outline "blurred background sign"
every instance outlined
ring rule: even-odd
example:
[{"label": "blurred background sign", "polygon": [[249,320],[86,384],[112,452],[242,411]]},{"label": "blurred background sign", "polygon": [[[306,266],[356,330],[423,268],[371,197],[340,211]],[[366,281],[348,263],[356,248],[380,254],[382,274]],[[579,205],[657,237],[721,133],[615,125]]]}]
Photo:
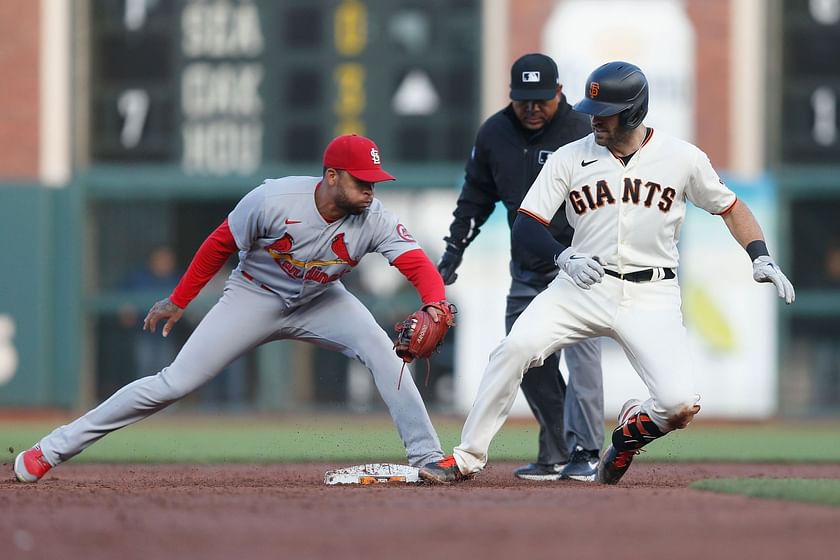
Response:
[{"label": "blurred background sign", "polygon": [[[838,102],[840,98],[840,58],[837,53],[840,42],[840,1],[835,0],[783,1],[781,19],[781,39],[777,44],[781,46],[781,120],[780,141],[781,161],[791,164],[838,164],[840,157]],[[762,89],[756,86],[758,96]],[[756,87],[745,83],[743,87]]]},{"label": "blurred background sign", "polygon": [[343,0],[316,2],[305,0],[219,0],[213,1],[95,0],[91,16],[91,155],[94,163],[156,162],[175,165],[188,175],[251,175],[265,165],[289,163],[315,163],[324,146],[337,134],[354,132],[375,138],[388,162],[456,162],[460,165],[472,141],[478,115],[480,0],[441,1]]},{"label": "blurred background sign", "polygon": [[[9,272],[0,278],[0,406],[88,407],[131,379],[151,372],[138,362],[137,320],[183,270],[206,235],[222,221],[239,198],[267,177],[320,173],[322,148],[336,133],[366,133],[379,143],[386,168],[399,178],[376,193],[406,224],[434,260],[439,255],[475,132],[483,119],[507,104],[510,63],[526,52],[544,51],[556,58],[568,100],[577,102],[587,73],[609,58],[637,62],[651,78],[650,125],[694,141],[760,217],[773,252],[797,288],[796,305],[780,305],[768,288],[753,285],[747,260],[715,217],[690,215],[682,240],[686,266],[681,267],[687,324],[696,332],[711,413],[729,416],[837,414],[840,406],[840,123],[837,106],[840,95],[840,0],[231,0],[0,0],[12,17],[0,18],[0,72],[4,77],[0,107],[0,231]],[[257,410],[291,410],[327,407],[367,409],[380,406],[365,371],[334,355],[303,345],[292,349],[284,342],[264,346],[194,398],[201,404],[238,403]],[[489,349],[480,346],[501,338],[509,230],[497,211],[465,258],[460,280],[447,291],[462,311],[458,328],[432,366],[432,386],[420,388],[431,407],[458,413],[469,407]],[[388,331],[417,304],[416,292],[380,258],[370,257],[346,281]],[[615,347],[605,353],[608,408],[628,391],[621,383],[637,381]],[[217,277],[172,336],[179,344],[220,290]],[[152,353],[163,357],[172,349],[160,346]]]},{"label": "blurred background sign", "polygon": [[[89,32],[86,54],[75,62],[89,79],[87,105],[89,165],[77,178],[83,195],[90,267],[84,271],[89,292],[83,312],[93,334],[88,352],[93,373],[84,384],[84,399],[99,401],[124,384],[169,362],[173,350],[139,330],[139,319],[153,302],[169,294],[171,277],[182,274],[200,243],[227,215],[239,198],[267,177],[320,174],[322,149],[337,134],[358,133],[372,137],[380,147],[385,167],[399,179],[380,195],[404,220],[424,188],[446,189],[448,207],[478,124],[480,102],[481,0],[284,0],[91,0],[86,15]],[[343,406],[354,375],[345,358],[301,344],[281,343],[260,347],[191,398],[201,405],[225,403],[268,410],[302,405]],[[391,325],[417,305],[416,293],[347,279],[349,284],[383,325]],[[174,267],[165,275],[153,273],[151,255],[162,249],[174,254]],[[203,314],[192,314],[172,333],[176,348]],[[204,289],[209,301],[191,307],[208,309],[222,291],[217,284]],[[158,355],[160,364],[151,368],[140,363],[142,356]],[[378,406],[369,389],[358,401]],[[423,388],[432,406],[437,397]]]},{"label": "blurred background sign", "polygon": [[771,142],[769,167],[775,170],[779,182],[781,239],[789,256],[790,277],[797,290],[797,303],[781,310],[779,323],[780,389],[780,412],[789,415],[837,415],[840,396],[840,246],[840,139],[837,132],[840,125],[840,57],[836,56],[840,40],[840,0],[786,0],[779,3],[777,12],[771,12],[770,42],[771,64],[769,97],[773,102],[768,113]]}]

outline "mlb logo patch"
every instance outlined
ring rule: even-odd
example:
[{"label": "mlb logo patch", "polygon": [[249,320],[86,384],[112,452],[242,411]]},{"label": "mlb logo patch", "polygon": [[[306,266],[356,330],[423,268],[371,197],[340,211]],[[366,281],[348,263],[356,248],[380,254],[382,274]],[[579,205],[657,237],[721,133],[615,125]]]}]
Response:
[{"label": "mlb logo patch", "polygon": [[553,152],[554,151],[546,150],[540,150],[538,153],[538,161],[539,165],[544,165],[548,158]]},{"label": "mlb logo patch", "polygon": [[522,79],[523,83],[531,83],[540,82],[541,76],[539,71],[526,71],[522,73]]}]

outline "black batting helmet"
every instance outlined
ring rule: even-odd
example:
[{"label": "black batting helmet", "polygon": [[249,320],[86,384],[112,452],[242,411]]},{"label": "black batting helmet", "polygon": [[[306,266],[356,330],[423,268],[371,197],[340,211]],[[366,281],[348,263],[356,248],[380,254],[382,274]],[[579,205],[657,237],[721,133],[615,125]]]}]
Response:
[{"label": "black batting helmet", "polygon": [[596,116],[608,116],[619,114],[619,124],[624,127],[635,128],[641,124],[648,111],[648,82],[642,71],[636,66],[627,62],[615,61],[603,65],[594,70],[589,76],[586,83],[585,97],[573,106],[574,110]]}]

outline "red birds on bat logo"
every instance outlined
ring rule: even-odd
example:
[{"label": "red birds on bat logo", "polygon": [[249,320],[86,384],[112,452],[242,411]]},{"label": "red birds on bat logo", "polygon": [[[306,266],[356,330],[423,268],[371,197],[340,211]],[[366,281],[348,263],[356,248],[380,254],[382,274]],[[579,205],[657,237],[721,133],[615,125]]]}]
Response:
[{"label": "red birds on bat logo", "polygon": [[277,254],[284,253],[288,254],[291,250],[294,242],[292,236],[287,233],[285,235],[271,244],[266,249],[269,253],[273,255]]},{"label": "red birds on bat logo", "polygon": [[339,233],[333,238],[331,246],[332,251],[342,260],[351,266],[355,267],[358,263],[358,261],[352,258],[346,245],[344,239],[344,233]]}]

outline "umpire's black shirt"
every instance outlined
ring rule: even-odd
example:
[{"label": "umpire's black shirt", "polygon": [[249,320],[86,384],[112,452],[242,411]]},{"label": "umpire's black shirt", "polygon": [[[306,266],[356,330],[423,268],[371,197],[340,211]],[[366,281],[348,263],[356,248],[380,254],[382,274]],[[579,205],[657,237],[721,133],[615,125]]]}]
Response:
[{"label": "umpire's black shirt", "polygon": [[[488,118],[479,128],[471,156],[466,166],[465,181],[453,214],[455,219],[451,225],[449,241],[465,247],[492,213],[497,202],[501,201],[507,210],[508,223],[511,229],[521,203],[549,155],[559,147],[588,135],[592,131],[589,116],[572,110],[564,95],[562,95],[555,117],[540,130],[530,130],[521,125],[513,110],[512,104]],[[511,253],[511,275],[515,278],[528,282],[556,273],[556,263],[543,261],[529,254]],[[551,220],[550,230],[555,238],[564,245],[570,246],[574,229],[567,223],[564,204]]]}]

